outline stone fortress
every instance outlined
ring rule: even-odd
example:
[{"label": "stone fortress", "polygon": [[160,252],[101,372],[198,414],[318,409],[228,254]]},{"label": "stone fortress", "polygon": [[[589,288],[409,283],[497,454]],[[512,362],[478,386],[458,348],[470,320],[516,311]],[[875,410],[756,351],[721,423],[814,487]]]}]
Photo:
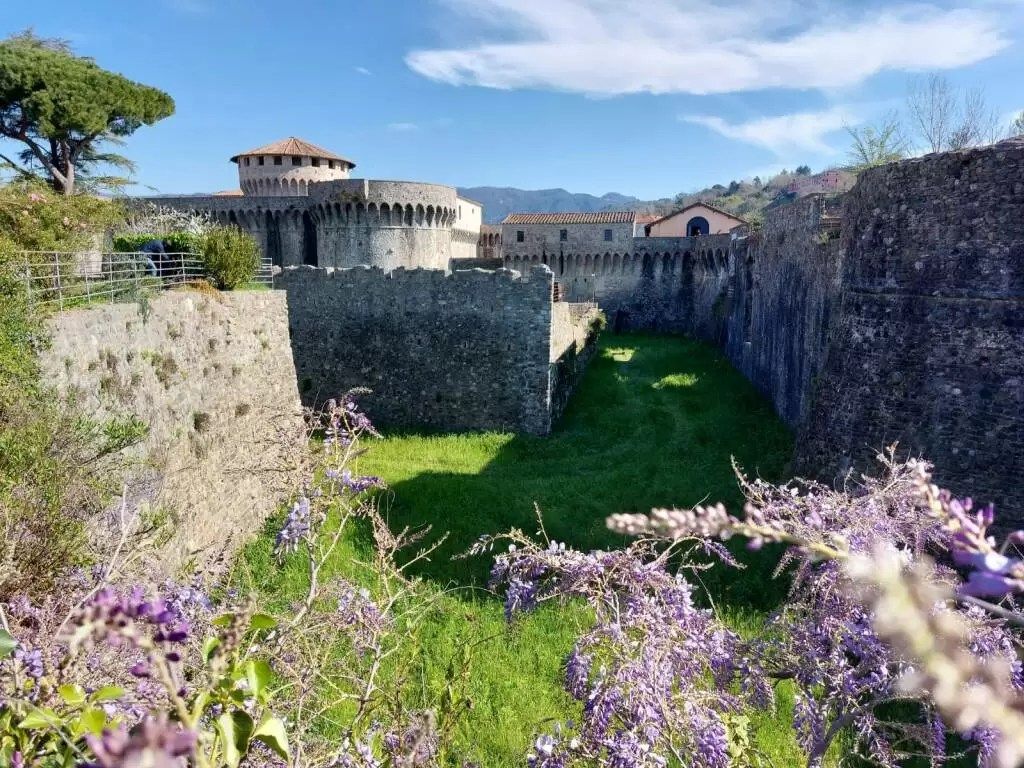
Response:
[{"label": "stone fortress", "polygon": [[266,259],[278,267],[305,265],[328,267],[376,266],[388,271],[397,267],[450,269],[450,262],[476,258],[481,235],[482,205],[458,196],[454,188],[436,184],[351,178],[354,162],[301,139],[292,137],[234,155],[230,160],[238,165],[239,189],[207,196],[164,197],[153,199],[163,206],[205,212],[219,222],[237,225],[252,234],[260,244]]},{"label": "stone fortress", "polygon": [[853,189],[843,195],[814,194],[774,208],[759,229],[707,206],[650,221],[629,212],[509,215],[499,229],[479,226],[479,204],[459,199],[453,187],[347,178],[355,164],[308,144],[281,142],[238,155],[241,193],[159,201],[203,211],[252,231],[271,260],[285,268],[274,283],[288,292],[290,340],[300,389],[307,401],[367,382],[382,394],[373,408],[389,422],[455,429],[509,428],[545,434],[556,419],[593,348],[589,324],[598,305],[615,329],[686,333],[712,342],[766,395],[797,436],[796,471],[829,480],[872,463],[875,452],[898,440],[902,451],[935,461],[941,481],[956,491],[1003,505],[1006,520],[1024,517],[1024,269],[1024,138],[986,147],[926,156],[862,172]]}]

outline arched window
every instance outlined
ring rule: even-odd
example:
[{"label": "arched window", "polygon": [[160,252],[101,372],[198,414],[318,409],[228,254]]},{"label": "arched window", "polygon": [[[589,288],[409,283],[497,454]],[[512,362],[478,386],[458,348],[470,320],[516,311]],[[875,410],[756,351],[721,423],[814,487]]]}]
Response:
[{"label": "arched window", "polygon": [[687,222],[686,229],[686,235],[691,237],[696,236],[706,236],[710,234],[710,228],[708,220],[700,215],[692,218]]}]

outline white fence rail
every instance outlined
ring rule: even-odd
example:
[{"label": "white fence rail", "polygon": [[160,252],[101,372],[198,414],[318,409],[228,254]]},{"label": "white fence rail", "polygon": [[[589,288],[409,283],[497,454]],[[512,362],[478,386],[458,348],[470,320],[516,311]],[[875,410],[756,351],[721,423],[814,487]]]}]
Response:
[{"label": "white fence rail", "polygon": [[[62,310],[103,302],[111,303],[135,301],[145,294],[205,280],[206,272],[198,255],[190,253],[157,253],[41,252],[25,251],[20,253],[26,289],[32,302]],[[263,263],[253,282],[272,288],[273,270],[268,263]]]}]

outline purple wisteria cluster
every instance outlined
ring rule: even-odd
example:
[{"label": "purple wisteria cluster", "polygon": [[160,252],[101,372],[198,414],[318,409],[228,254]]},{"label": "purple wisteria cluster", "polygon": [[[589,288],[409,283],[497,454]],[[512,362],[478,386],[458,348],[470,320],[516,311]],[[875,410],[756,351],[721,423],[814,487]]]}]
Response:
[{"label": "purple wisteria cluster", "polygon": [[164,651],[164,657],[171,662],[181,661],[177,647],[186,642],[190,632],[190,624],[180,611],[161,596],[153,597],[142,585],[127,589],[103,587],[77,612],[64,639],[73,653],[81,646],[94,640],[106,640],[110,645],[117,646],[128,643],[137,647],[158,648]]},{"label": "purple wisteria cluster", "polygon": [[[885,721],[882,704],[908,699],[908,681],[914,677],[918,659],[904,648],[894,647],[879,630],[877,613],[862,591],[852,588],[844,563],[851,558],[874,557],[880,548],[891,551],[904,568],[927,566],[929,579],[964,598],[980,595],[1003,596],[1017,590],[1024,564],[1000,551],[986,532],[993,519],[991,508],[975,510],[970,501],[957,501],[931,484],[926,463],[894,461],[884,456],[886,471],[880,478],[866,478],[855,492],[840,492],[810,482],[800,489],[739,478],[748,500],[743,518],[734,517],[721,507],[653,511],[651,515],[617,515],[609,519],[609,527],[622,533],[651,536],[670,542],[707,538],[747,537],[754,549],[767,540],[789,544],[779,569],[791,565],[794,585],[786,604],[770,618],[761,637],[745,647],[746,666],[759,668],[767,678],[792,680],[797,685],[793,727],[811,766],[821,765],[827,750],[844,731],[856,735],[856,750],[877,765],[895,768],[908,751],[925,751],[935,760],[945,759],[945,727],[931,690],[915,690],[922,716],[914,721]],[[1011,691],[1019,691],[1024,683],[1005,609],[983,610],[978,603],[943,600],[927,607],[928,612],[946,612],[962,631],[962,649],[978,661],[973,673],[988,668],[1011,670],[1004,676]],[[957,730],[977,743],[982,766],[997,750],[1000,733],[974,722]],[[971,569],[963,582],[957,568]]]},{"label": "purple wisteria cluster", "polygon": [[330,399],[318,418],[322,422],[325,435],[324,441],[325,446],[346,448],[363,433],[379,437],[379,434],[368,417],[358,406],[357,398],[362,395],[369,394],[370,390],[362,388],[354,388],[337,399]]},{"label": "purple wisteria cluster", "polygon": [[151,768],[181,768],[183,761],[193,754],[197,741],[197,734],[193,731],[185,729],[162,716],[147,718],[130,730],[122,726],[112,730],[107,730],[100,736],[86,735],[86,740],[96,759],[93,765],[97,768],[125,768],[137,766]]},{"label": "purple wisteria cluster", "polygon": [[364,653],[373,649],[378,645],[383,634],[390,630],[393,624],[391,617],[381,609],[371,596],[369,590],[359,587],[343,579],[339,579],[337,585],[337,616],[347,635],[351,637],[356,650]]},{"label": "purple wisteria cluster", "polygon": [[[581,598],[595,609],[596,624],[578,639],[565,665],[565,689],[583,705],[581,722],[539,737],[528,760],[530,768],[559,768],[575,764],[614,766],[618,768],[661,768],[674,761],[697,768],[724,768],[730,764],[727,716],[741,710],[741,695],[732,693],[732,684],[746,675],[756,678],[756,672],[738,665],[740,639],[717,621],[711,611],[695,606],[692,587],[682,576],[669,573],[665,557],[658,557],[645,543],[619,551],[582,553],[555,542],[543,549],[522,541],[497,557],[492,573],[492,588],[504,588],[508,616],[532,609],[545,600]],[[764,691],[766,682],[752,679],[748,691]]]}]

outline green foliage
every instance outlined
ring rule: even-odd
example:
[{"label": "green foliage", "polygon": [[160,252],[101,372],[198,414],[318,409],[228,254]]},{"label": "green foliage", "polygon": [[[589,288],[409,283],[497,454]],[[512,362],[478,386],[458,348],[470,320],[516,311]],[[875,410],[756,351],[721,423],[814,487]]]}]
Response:
[{"label": "green foliage", "polygon": [[25,176],[47,179],[56,190],[70,195],[76,189],[76,176],[88,186],[114,187],[126,180],[96,174],[96,168],[108,165],[130,167],[130,163],[120,156],[100,150],[101,143],[130,135],[142,125],[150,125],[174,113],[174,102],[166,93],[102,69],[90,59],[75,56],[66,44],[39,39],[28,32],[0,41],[0,135],[26,146],[18,159],[1,158]]},{"label": "green foliage", "polygon": [[868,125],[857,128],[846,128],[853,142],[849,152],[854,168],[858,171],[901,160],[907,156],[908,143],[902,132],[902,128],[897,115],[893,114],[888,116],[876,125]]},{"label": "green foliage", "polygon": [[168,252],[179,253],[200,253],[203,245],[203,236],[189,232],[172,232],[164,234],[146,233],[148,234],[130,233],[116,235],[113,240],[114,250],[118,252],[138,252],[147,243],[153,240],[163,240],[167,245]]},{"label": "green foliage", "polygon": [[1024,111],[1020,111],[1016,116],[1011,123],[1009,134],[1010,137],[1024,136]]},{"label": "green foliage", "polygon": [[28,182],[19,182],[0,186],[0,241],[6,242],[9,250],[46,251],[72,251],[88,246],[92,238],[119,222],[123,216],[123,209],[118,203],[89,195],[77,195],[67,196],[56,194],[48,187]]},{"label": "green foliage", "polygon": [[254,278],[260,268],[260,253],[258,245],[252,236],[237,227],[219,227],[211,230],[203,238],[201,252],[202,261],[207,274],[217,288],[224,290],[230,290],[249,282]]}]

